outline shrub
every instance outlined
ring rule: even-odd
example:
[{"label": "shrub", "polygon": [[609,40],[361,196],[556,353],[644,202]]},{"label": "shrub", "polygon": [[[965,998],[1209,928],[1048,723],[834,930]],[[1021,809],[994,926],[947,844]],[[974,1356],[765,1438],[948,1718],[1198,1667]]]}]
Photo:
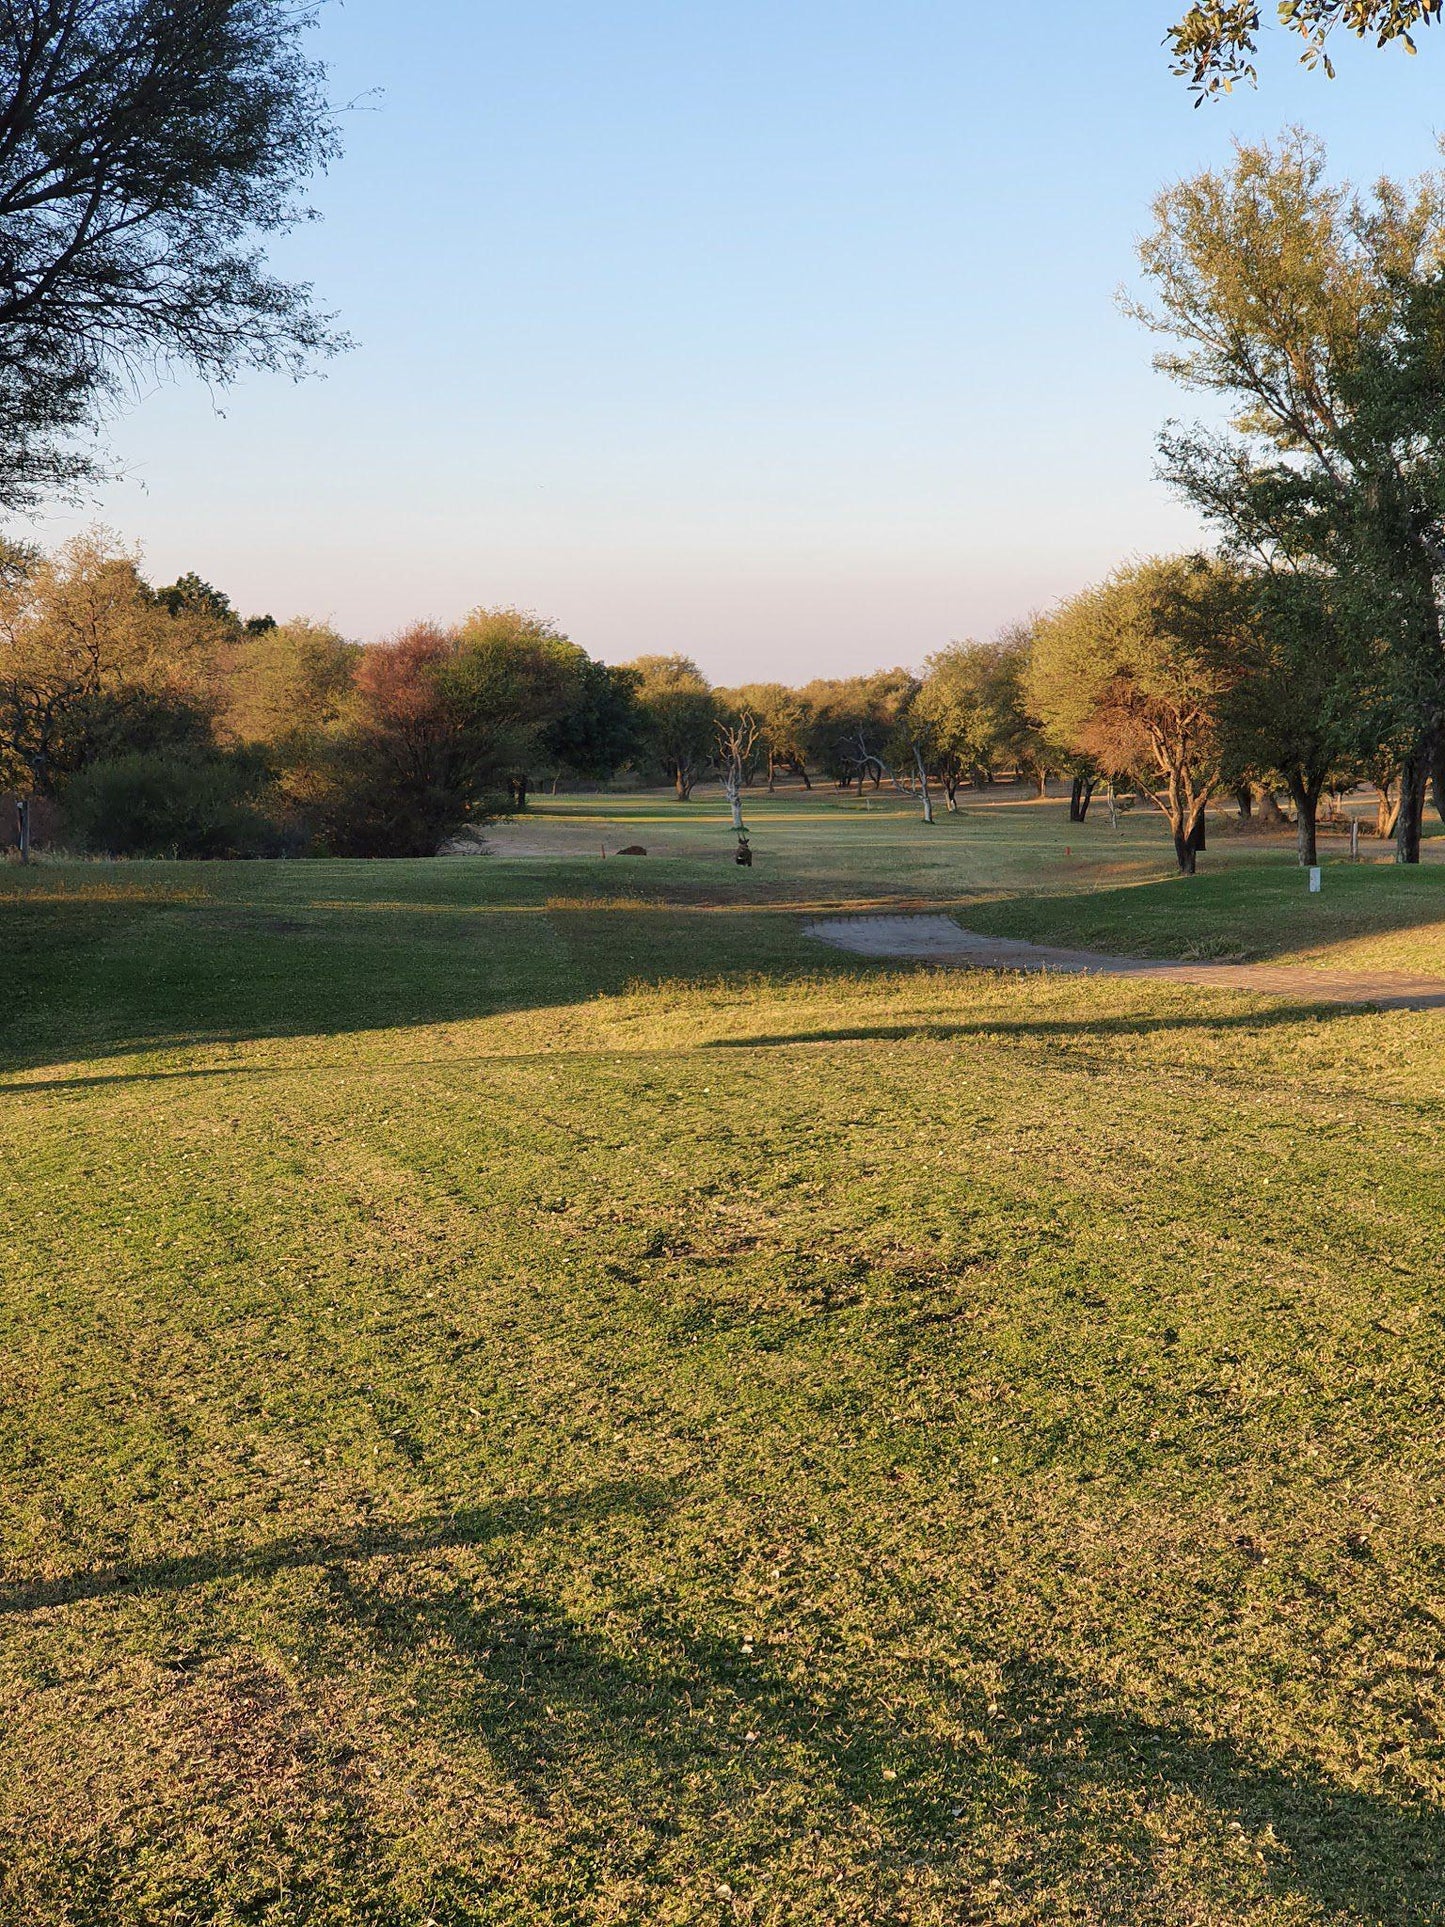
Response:
[{"label": "shrub", "polygon": [[68,783],[63,801],[70,833],[89,851],[119,856],[217,858],[280,854],[284,838],[261,804],[268,780],[264,765],[244,754],[209,751],[135,751],[92,763]]}]

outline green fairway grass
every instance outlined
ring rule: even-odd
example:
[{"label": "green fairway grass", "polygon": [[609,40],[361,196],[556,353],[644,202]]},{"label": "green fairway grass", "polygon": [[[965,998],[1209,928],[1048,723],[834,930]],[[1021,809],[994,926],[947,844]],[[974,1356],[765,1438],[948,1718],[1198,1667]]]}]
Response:
[{"label": "green fairway grass", "polygon": [[[50,864],[0,874],[8,994],[0,1037],[0,1922],[5,1927],[540,1927],[638,1923],[1407,1927],[1445,1922],[1445,1294],[1445,1017],[1313,1006],[1311,962],[1444,972],[1445,868],[1331,863],[1313,900],[1284,845],[1215,836],[1198,880],[1174,882],[1157,821],[1069,825],[1060,803],[978,799],[930,832],[893,799],[750,798],[757,864],[740,871],[712,795],[554,800],[495,834],[497,854],[412,863]],[[979,975],[865,962],[808,940],[812,914],[943,907],[974,927],[1161,955],[1237,953],[1300,964],[1298,995],[1264,998],[1145,982]]]}]

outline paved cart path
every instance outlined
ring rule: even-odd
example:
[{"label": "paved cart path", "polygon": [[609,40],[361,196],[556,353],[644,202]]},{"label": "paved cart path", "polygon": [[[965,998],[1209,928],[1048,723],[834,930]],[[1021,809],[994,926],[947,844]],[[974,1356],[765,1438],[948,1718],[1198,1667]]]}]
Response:
[{"label": "paved cart path", "polygon": [[837,918],[808,924],[805,934],[824,943],[865,956],[935,962],[982,969],[1040,971],[1160,980],[1268,994],[1301,997],[1308,1001],[1358,1004],[1381,1008],[1415,1010],[1445,1008],[1445,980],[1389,971],[1358,972],[1250,963],[1178,962],[1110,956],[1092,951],[1045,946],[970,932],[942,914]]}]

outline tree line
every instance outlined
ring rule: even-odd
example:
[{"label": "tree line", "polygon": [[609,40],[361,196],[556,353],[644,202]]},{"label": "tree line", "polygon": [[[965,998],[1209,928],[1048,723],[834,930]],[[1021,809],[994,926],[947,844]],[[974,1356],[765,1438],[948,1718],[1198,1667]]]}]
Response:
[{"label": "tree line", "polygon": [[1417,863],[1428,799],[1445,810],[1445,176],[1359,189],[1330,180],[1320,144],[1298,130],[1163,192],[1140,250],[1146,288],[1128,307],[1161,340],[1160,367],[1227,406],[1224,427],[1169,426],[1159,441],[1163,474],[1213,530],[1213,552],[1136,562],[987,644],[954,644],[910,671],[716,689],[684,655],[643,656],[619,669],[596,661],[549,622],[510,608],[481,609],[457,625],[417,624],[389,643],[361,646],[314,622],[242,621],[223,594],[192,576],[159,590],[145,581],[135,556],[94,535],[47,556],[13,544],[0,552],[0,776],[21,799],[48,798],[74,843],[115,852],[417,854],[498,810],[522,808],[535,783],[602,780],[626,769],[688,797],[703,776],[720,777],[740,828],[742,791],[752,782],[904,783],[919,794],[924,815],[1005,769],[1042,785],[1051,772],[1072,777],[1077,815],[1099,781],[1145,793],[1167,818],[1181,870],[1192,872],[1212,799],[1291,797],[1304,861],[1314,861],[1320,797],[1362,777],[1374,783],[1401,862]]},{"label": "tree line", "polygon": [[715,688],[684,655],[648,655],[620,667],[599,662],[547,620],[510,608],[481,608],[456,625],[417,623],[389,641],[360,645],[321,622],[240,617],[225,594],[193,574],[160,588],[146,581],[136,554],[94,531],[49,554],[11,544],[0,551],[0,785],[17,797],[22,855],[36,798],[60,813],[64,841],[101,854],[198,856],[429,854],[468,825],[523,808],[537,785],[603,781],[628,771],[637,782],[669,782],[684,800],[702,778],[877,784],[894,775],[928,717],[929,765],[953,800],[961,783],[987,781],[1002,767],[1044,773],[1038,743],[1022,707],[1025,632],[984,648],[960,645],[933,658],[921,679],[902,669],[806,684]]},{"label": "tree line", "polygon": [[[685,801],[700,782],[721,782],[741,830],[744,791],[780,782],[908,790],[925,815],[1005,776],[1043,788],[1051,775],[1072,779],[1071,815],[1083,821],[1098,782],[1148,796],[1168,818],[1181,869],[1193,871],[1209,800],[1224,792],[1271,809],[1277,788],[1293,799],[1303,861],[1315,861],[1317,808],[1324,791],[1369,776],[1386,800],[1388,832],[1404,804],[1408,733],[1399,730],[1387,647],[1364,640],[1319,572],[1273,572],[1213,555],[1141,562],[988,643],[958,642],[930,657],[921,670],[716,688],[685,655],[645,655],[622,667],[598,662],[546,620],[509,608],[480,609],[456,625],[416,624],[388,642],[361,645],[312,620],[242,619],[224,594],[192,574],[159,589],[144,580],[136,555],[93,533],[49,555],[10,546],[0,557],[0,781],[18,797],[23,855],[32,800],[43,797],[61,814],[65,842],[101,854],[145,856],[425,856],[468,827],[523,808],[536,786],[631,780],[667,784]],[[1436,740],[1436,803],[1445,816],[1445,765]]]}]

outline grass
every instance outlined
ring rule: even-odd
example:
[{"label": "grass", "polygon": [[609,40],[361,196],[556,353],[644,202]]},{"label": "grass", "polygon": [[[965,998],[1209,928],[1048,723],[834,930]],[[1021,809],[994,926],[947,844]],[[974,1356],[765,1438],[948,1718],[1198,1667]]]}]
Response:
[{"label": "grass", "polygon": [[[1307,997],[1256,999],[1155,984],[901,971],[825,951],[802,938],[803,907],[942,905],[1021,930],[1187,945],[1222,927],[1272,957],[1433,946],[1442,874],[1333,869],[1311,904],[1281,851],[1223,845],[1183,908],[1152,825],[1077,839],[1052,806],[981,805],[931,838],[903,815],[789,798],[758,806],[758,867],[735,871],[711,800],[563,802],[501,836],[532,855],[421,864],[43,866],[0,890],[11,998],[0,1045],[3,1553],[0,1557],[0,1921],[43,1927],[705,1923],[1080,1923],[1408,1927],[1445,1921],[1445,1542],[1438,1509],[1445,1319],[1439,1291],[1443,1017],[1316,1009]],[[576,847],[595,830],[655,851],[628,864]]]}]

